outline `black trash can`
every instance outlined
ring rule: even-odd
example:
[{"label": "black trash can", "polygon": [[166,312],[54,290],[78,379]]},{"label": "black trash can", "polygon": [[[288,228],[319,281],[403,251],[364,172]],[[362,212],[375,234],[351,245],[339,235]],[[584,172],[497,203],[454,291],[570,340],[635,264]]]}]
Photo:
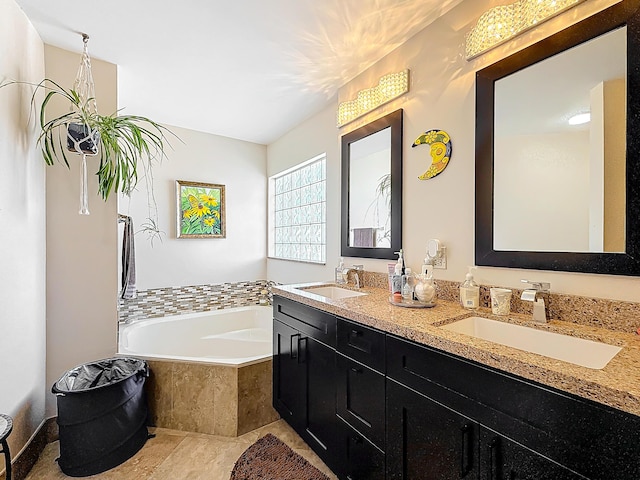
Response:
[{"label": "black trash can", "polygon": [[79,477],[92,475],[106,471],[124,462],[136,453],[145,443],[148,437],[147,423],[148,409],[144,389],[144,384],[149,372],[146,361],[134,358],[115,357],[81,365],[66,372],[52,387],[52,392],[57,396],[60,454],[58,461],[61,470],[68,476]]}]

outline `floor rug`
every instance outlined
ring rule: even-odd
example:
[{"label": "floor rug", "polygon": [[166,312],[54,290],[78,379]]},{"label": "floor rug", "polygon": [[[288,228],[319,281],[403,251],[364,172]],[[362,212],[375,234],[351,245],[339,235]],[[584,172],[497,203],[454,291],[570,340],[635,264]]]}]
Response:
[{"label": "floor rug", "polygon": [[300,455],[295,452],[288,446],[275,436],[271,434],[267,434],[245,450],[236,462],[232,471],[230,480],[329,480],[327,476],[321,472]]}]

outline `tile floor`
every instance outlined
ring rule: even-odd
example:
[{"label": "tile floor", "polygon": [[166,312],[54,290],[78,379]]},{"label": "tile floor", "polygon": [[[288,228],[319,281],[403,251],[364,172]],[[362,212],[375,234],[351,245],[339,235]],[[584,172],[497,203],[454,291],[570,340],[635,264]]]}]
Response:
[{"label": "tile floor", "polygon": [[[149,440],[139,452],[126,462],[115,468],[104,473],[83,478],[101,480],[167,480],[171,479],[188,480],[228,480],[232,469],[238,457],[255,441],[268,433],[272,433],[326,474],[333,480],[337,479],[304,442],[282,419],[273,423],[238,437],[234,438],[185,432],[161,428],[150,428],[150,433],[155,433],[156,437]],[[54,480],[71,478],[63,474],[55,461],[59,454],[58,442],[53,442],[46,447],[26,480]]]}]

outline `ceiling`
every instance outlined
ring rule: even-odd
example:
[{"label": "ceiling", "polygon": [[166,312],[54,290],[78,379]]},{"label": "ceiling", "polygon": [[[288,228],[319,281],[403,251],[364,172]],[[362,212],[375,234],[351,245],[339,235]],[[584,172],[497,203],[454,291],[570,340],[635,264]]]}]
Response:
[{"label": "ceiling", "polygon": [[263,144],[271,143],[295,126],[323,109],[336,99],[337,89],[463,0],[182,0],[112,0],[108,1],[36,0],[16,0],[47,44],[76,52],[82,49],[81,31],[90,35],[89,52],[92,57],[117,64],[119,105],[126,113],[146,116],[162,123]]}]

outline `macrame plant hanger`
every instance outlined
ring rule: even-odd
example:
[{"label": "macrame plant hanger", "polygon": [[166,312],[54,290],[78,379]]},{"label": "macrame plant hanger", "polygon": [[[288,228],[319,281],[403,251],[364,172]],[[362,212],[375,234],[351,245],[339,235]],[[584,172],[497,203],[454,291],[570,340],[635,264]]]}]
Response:
[{"label": "macrame plant hanger", "polygon": [[79,98],[78,106],[72,105],[73,121],[67,125],[67,146],[68,150],[82,155],[82,161],[80,183],[80,204],[79,215],[89,215],[88,200],[87,167],[87,156],[94,156],[98,154],[99,142],[99,131],[91,129],[89,118],[97,114],[97,104],[95,96],[95,90],[88,50],[89,35],[82,33],[84,46],[80,64],[74,84],[73,90]]}]

